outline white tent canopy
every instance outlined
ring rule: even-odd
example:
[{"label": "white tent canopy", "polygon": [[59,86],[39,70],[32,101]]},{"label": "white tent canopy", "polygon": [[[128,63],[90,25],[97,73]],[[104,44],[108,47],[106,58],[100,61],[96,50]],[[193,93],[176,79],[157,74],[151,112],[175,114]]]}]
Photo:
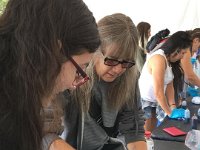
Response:
[{"label": "white tent canopy", "polygon": [[190,30],[195,28],[200,27],[200,0],[84,0],[84,1],[88,6],[89,8],[93,13],[97,21],[103,17],[110,14],[115,13],[123,13],[129,16],[133,21],[136,25],[140,22],[143,21],[147,22],[151,24],[152,35],[163,29],[168,28],[171,32],[171,34],[179,30]]}]

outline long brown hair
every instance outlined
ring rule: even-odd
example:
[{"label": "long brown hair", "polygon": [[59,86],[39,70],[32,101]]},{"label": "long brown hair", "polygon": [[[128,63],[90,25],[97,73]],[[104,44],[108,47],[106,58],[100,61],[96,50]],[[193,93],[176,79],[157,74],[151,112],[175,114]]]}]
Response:
[{"label": "long brown hair", "polygon": [[90,52],[94,52],[99,45],[100,41],[96,23],[92,13],[89,10],[82,0],[10,0],[7,5],[0,19],[0,149],[13,150],[40,150],[43,135],[42,128],[43,124],[41,120],[40,112],[42,107],[41,101],[51,95],[55,85],[55,81],[60,71],[64,56],[60,49],[59,40],[62,44],[63,49],[65,49],[68,55],[78,55],[82,53],[82,48],[86,48]]},{"label": "long brown hair", "polygon": [[141,47],[146,50],[146,45],[148,41],[148,37],[149,39],[148,34],[149,29],[150,31],[151,25],[147,22],[142,22],[138,23],[137,27],[138,33],[140,44]]}]

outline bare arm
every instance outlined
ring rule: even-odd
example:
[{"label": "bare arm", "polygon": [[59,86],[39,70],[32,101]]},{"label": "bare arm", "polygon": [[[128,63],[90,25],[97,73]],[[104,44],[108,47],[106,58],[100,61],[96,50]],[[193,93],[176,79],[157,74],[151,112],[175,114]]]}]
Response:
[{"label": "bare arm", "polygon": [[62,139],[58,139],[54,141],[53,141],[51,145],[50,146],[49,150],[75,150],[75,149],[63,140]]},{"label": "bare arm", "polygon": [[184,56],[181,61],[182,69],[183,67],[184,73],[186,78],[189,82],[190,83],[193,85],[195,85],[199,87],[200,87],[200,80],[196,74],[194,73],[191,62],[190,61],[191,56],[190,51],[187,51],[187,52]]},{"label": "bare arm", "polygon": [[145,141],[136,141],[138,142],[134,142],[130,143],[128,145],[127,144],[128,150],[147,150],[147,146]]},{"label": "bare arm", "polygon": [[166,95],[170,108],[176,108],[174,97],[174,92],[173,81],[167,85],[165,95],[166,93]]},{"label": "bare arm", "polygon": [[151,72],[153,79],[154,94],[156,98],[156,99],[161,107],[165,112],[168,116],[169,115],[171,114],[171,110],[168,104],[164,91],[164,79],[166,67],[166,60],[163,56],[159,55],[154,55],[156,56],[152,56],[152,57],[149,61],[148,68],[150,69],[149,71]]}]

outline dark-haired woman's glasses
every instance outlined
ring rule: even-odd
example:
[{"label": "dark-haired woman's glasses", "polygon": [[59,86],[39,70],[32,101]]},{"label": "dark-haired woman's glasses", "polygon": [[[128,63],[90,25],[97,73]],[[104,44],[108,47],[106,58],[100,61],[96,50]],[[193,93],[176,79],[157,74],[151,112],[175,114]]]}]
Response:
[{"label": "dark-haired woman's glasses", "polygon": [[106,57],[104,60],[104,64],[110,66],[115,66],[119,64],[123,65],[122,66],[122,68],[129,68],[133,66],[134,64],[135,66],[135,61],[120,60],[119,60],[112,58]]},{"label": "dark-haired woman's glasses", "polygon": [[82,85],[89,80],[89,78],[85,72],[83,70],[75,61],[71,56],[68,57],[69,59],[75,67],[77,70],[76,72],[77,74],[72,84],[73,86],[78,87]]}]

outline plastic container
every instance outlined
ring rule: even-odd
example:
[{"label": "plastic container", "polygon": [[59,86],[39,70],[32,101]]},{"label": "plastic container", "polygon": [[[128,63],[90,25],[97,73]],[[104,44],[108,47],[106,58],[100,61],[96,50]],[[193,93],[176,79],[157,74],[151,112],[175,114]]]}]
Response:
[{"label": "plastic container", "polygon": [[194,114],[191,119],[191,129],[197,130],[198,119],[196,115],[197,114]]},{"label": "plastic container", "polygon": [[185,100],[183,100],[181,106],[184,110],[185,109],[187,108],[187,101]]},{"label": "plastic container", "polygon": [[185,139],[185,145],[192,150],[200,150],[200,139],[199,141],[200,137],[200,131],[198,130],[192,130],[190,131],[189,131]]},{"label": "plastic container", "polygon": [[184,121],[185,123],[189,123],[190,121],[190,110],[188,109],[186,109],[184,115],[185,120]]},{"label": "plastic container", "polygon": [[200,124],[200,107],[197,112],[198,123],[199,122]]},{"label": "plastic container", "polygon": [[160,108],[159,107],[156,111],[158,121],[161,123],[162,123],[166,116],[167,116],[164,111]]},{"label": "plastic container", "polygon": [[154,150],[154,142],[152,138],[151,137],[151,132],[149,131],[145,131],[145,137],[147,145],[147,150]]},{"label": "plastic container", "polygon": [[193,66],[193,68],[196,62],[196,58],[191,58],[190,60]]}]

